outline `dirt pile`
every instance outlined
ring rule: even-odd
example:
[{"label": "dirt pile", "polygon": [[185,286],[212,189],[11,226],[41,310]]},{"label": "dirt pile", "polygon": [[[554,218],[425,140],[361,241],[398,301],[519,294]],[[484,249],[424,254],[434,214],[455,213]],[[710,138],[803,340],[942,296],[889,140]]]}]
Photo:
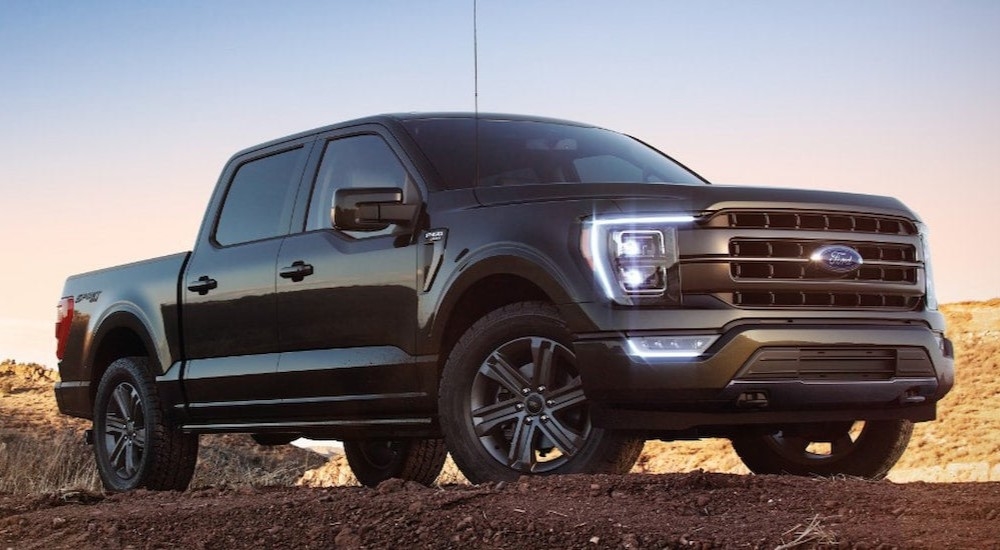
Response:
[{"label": "dirt pile", "polygon": [[914,484],[718,474],[696,472],[687,474],[526,478],[515,483],[431,488],[391,479],[373,490],[358,487],[239,489],[208,488],[182,493],[138,493],[110,496],[74,493],[17,500],[0,496],[0,541],[20,550],[63,548],[336,548],[833,548],[995,548],[1000,537],[1000,484]]}]

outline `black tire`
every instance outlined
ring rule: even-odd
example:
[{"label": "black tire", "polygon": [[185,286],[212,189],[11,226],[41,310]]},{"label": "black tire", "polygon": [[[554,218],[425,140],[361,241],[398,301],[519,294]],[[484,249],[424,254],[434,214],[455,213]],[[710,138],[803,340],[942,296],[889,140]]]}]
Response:
[{"label": "black tire", "polygon": [[883,479],[903,454],[911,436],[913,425],[909,420],[880,420],[876,421],[838,422],[815,424],[791,425],[773,433],[740,435],[732,438],[733,448],[747,467],[756,474],[779,474],[832,476],[843,475],[875,479]]},{"label": "black tire", "polygon": [[441,471],[447,456],[447,452],[443,439],[414,440],[363,440],[347,441],[343,443],[346,457],[353,473],[360,483],[373,488],[383,481],[394,478],[417,482],[429,486],[436,480]]},{"label": "black tire", "polygon": [[185,490],[193,476],[198,450],[198,435],[181,432],[172,426],[164,415],[147,358],[141,357],[130,357],[117,360],[108,367],[98,386],[94,408],[94,450],[96,462],[103,485],[110,492],[125,492],[140,488],[155,490]]},{"label": "black tire", "polygon": [[450,452],[457,465],[472,483],[515,479],[525,474],[626,473],[637,459],[645,441],[591,425],[589,408],[577,368],[571,335],[554,306],[537,301],[509,305],[489,313],[471,326],[459,340],[445,364],[439,391],[440,422]]},{"label": "black tire", "polygon": [[286,445],[299,438],[299,434],[277,433],[254,433],[250,436],[256,443],[262,446],[279,446]]}]

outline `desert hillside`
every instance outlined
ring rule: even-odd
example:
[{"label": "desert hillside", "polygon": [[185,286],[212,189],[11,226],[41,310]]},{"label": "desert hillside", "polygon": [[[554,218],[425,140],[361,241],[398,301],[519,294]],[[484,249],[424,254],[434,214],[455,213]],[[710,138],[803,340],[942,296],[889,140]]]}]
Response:
[{"label": "desert hillside", "polygon": [[[1000,481],[1000,410],[993,406],[1000,394],[1000,378],[996,377],[1000,358],[1000,298],[988,301],[950,304],[943,307],[957,352],[956,387],[940,405],[938,421],[918,424],[908,450],[889,477],[896,482],[919,481],[947,482],[964,481]],[[26,473],[19,476],[20,490],[10,485],[11,469],[18,469],[14,455],[20,452],[30,455],[40,452],[62,456],[61,463],[78,465],[77,472],[60,472],[56,486],[77,485],[96,487],[88,448],[82,444],[82,433],[87,423],[58,414],[51,388],[57,374],[36,365],[20,365],[10,359],[0,365],[0,448],[6,451],[0,459],[0,478],[9,484],[0,490],[29,491],[37,482]],[[316,486],[355,484],[344,457],[335,454],[325,465],[321,457],[290,447],[268,449],[257,446],[245,436],[203,436],[199,467],[193,486],[227,484],[278,485],[298,484]],[[748,473],[725,440],[709,440],[694,442],[648,442],[633,472],[653,473],[704,471],[726,473]],[[450,462],[440,482],[462,481],[461,476]],[[39,475],[53,476],[56,472],[35,472]]]}]

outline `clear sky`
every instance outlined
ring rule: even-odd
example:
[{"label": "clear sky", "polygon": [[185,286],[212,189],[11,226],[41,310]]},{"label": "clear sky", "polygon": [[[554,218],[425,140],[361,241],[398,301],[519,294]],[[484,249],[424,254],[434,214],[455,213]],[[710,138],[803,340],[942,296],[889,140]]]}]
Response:
[{"label": "clear sky", "polygon": [[[191,248],[205,204],[226,159],[240,148],[313,127],[380,112],[473,109],[473,1],[320,1],[24,2],[0,0],[0,231],[5,268],[0,271],[0,356],[54,365],[54,312],[65,275]],[[591,122],[636,135],[677,157],[713,182],[839,190],[896,196],[916,210],[932,228],[937,283],[942,301],[1000,297],[1000,15],[999,1],[542,1],[479,0],[479,109],[545,115]]]}]

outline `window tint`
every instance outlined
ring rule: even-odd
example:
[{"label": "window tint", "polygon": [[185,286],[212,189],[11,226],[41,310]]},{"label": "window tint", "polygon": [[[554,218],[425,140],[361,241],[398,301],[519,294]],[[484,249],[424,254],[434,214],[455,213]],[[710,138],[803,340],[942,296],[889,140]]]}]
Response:
[{"label": "window tint", "polygon": [[404,125],[438,173],[437,188],[452,189],[474,186],[513,185],[556,183],[662,183],[700,185],[707,183],[660,152],[628,136],[599,128],[549,122],[480,119],[477,126],[473,118],[430,118],[404,120]]},{"label": "window tint", "polygon": [[597,155],[599,156],[585,157],[576,159],[572,162],[582,182],[605,182],[609,183],[626,182],[643,182],[645,177],[641,168],[619,157],[608,155]]},{"label": "window tint", "polygon": [[215,233],[215,241],[222,245],[230,245],[285,235],[288,231],[305,149],[299,148],[245,163],[237,169],[226,195]]},{"label": "window tint", "polygon": [[[310,230],[332,227],[331,214],[336,190],[350,188],[398,188],[404,191],[404,201],[408,201],[415,191],[411,178],[399,159],[386,142],[378,135],[359,135],[332,140],[326,146],[318,172],[308,226]],[[350,231],[345,234],[358,238],[391,234],[396,227],[392,226],[384,230],[369,232]]]}]

